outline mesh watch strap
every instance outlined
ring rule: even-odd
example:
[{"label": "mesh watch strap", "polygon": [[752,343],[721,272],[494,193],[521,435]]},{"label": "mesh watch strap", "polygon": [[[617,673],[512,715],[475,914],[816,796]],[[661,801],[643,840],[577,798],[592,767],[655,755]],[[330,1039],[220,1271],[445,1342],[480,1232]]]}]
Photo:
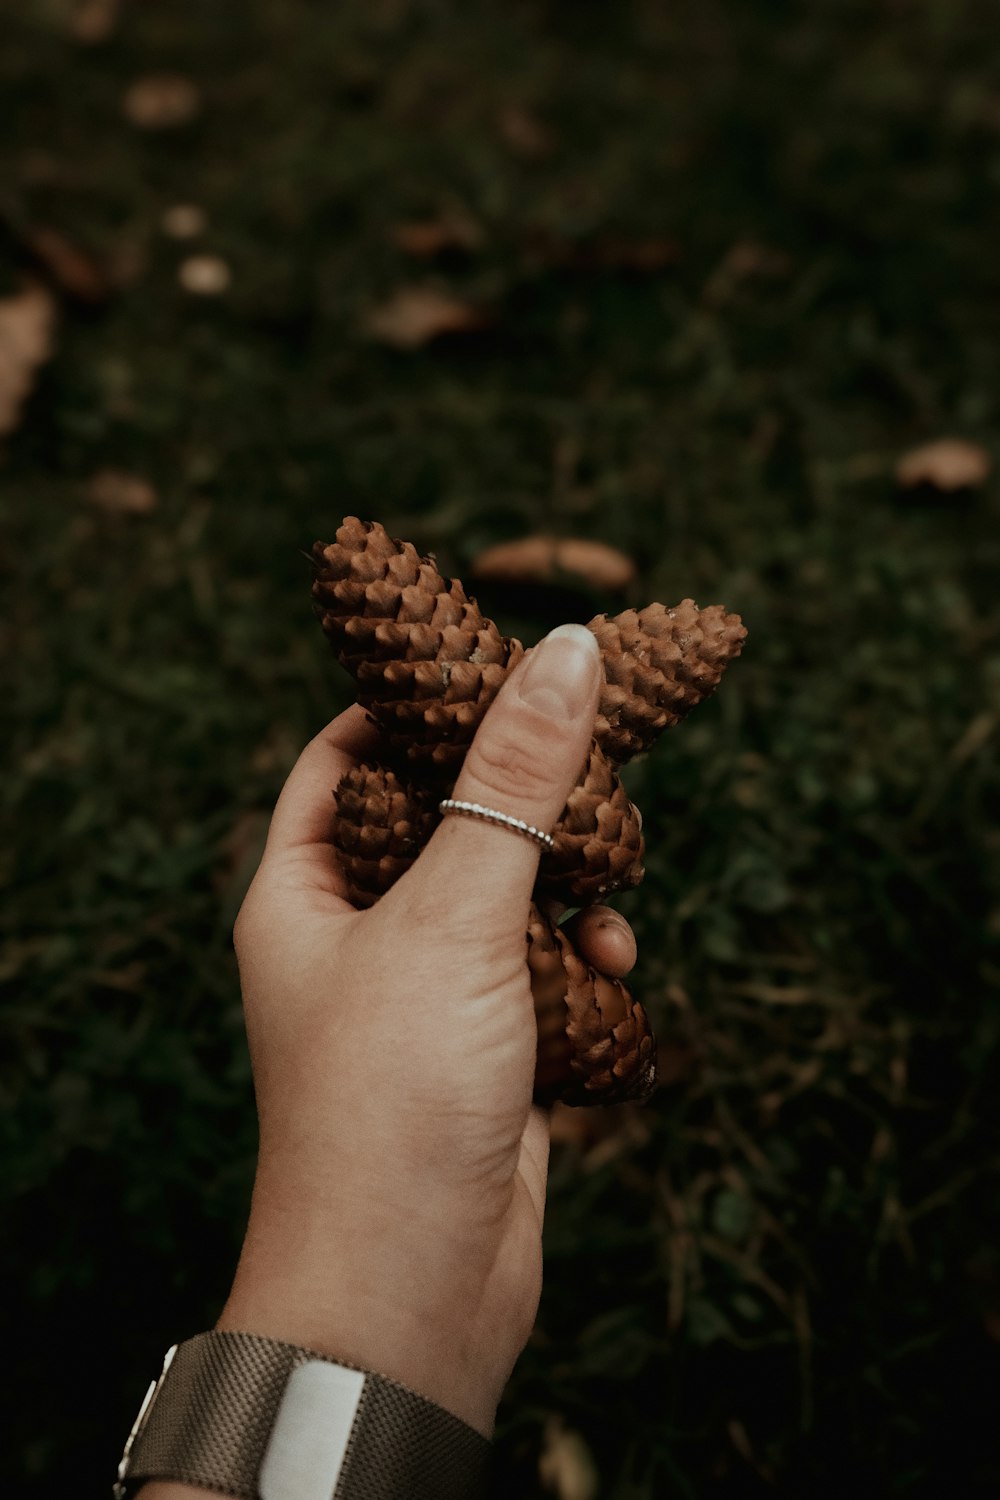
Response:
[{"label": "mesh watch strap", "polygon": [[297,1500],[306,1491],[330,1500],[468,1500],[486,1494],[491,1446],[483,1436],[449,1412],[394,1381],[303,1348],[256,1335],[215,1330],[190,1339],[169,1353],[160,1381],[150,1388],[124,1453],[115,1495],[134,1496],[140,1484],[152,1478],[179,1480],[247,1500]]}]

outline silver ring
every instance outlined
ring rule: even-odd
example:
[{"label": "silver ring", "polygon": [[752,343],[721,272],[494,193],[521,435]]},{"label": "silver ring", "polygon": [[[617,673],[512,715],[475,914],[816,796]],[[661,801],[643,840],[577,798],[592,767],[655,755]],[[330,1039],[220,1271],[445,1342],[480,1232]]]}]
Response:
[{"label": "silver ring", "polygon": [[476,803],[452,799],[445,799],[440,802],[438,810],[442,815],[454,813],[500,824],[526,836],[546,849],[553,850],[555,846],[552,836],[520,819]]}]

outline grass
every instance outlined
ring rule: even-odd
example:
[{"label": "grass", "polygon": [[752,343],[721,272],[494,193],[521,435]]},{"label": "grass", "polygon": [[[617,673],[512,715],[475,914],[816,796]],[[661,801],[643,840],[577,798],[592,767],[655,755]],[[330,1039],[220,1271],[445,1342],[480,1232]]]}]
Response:
[{"label": "grass", "polygon": [[[87,255],[113,289],[93,306],[60,289],[60,339],[0,467],[4,527],[4,740],[2,1146],[10,1245],[6,1346],[18,1375],[0,1473],[7,1488],[38,1497],[103,1487],[144,1387],[168,1343],[210,1325],[228,1286],[248,1201],[256,1135],[230,931],[282,780],[303,742],[350,700],[310,614],[304,550],[349,512],[377,518],[463,575],[487,543],[537,529],[602,538],[640,560],[633,600],[722,602],[745,618],[749,642],[716,696],[628,774],[651,848],[646,884],[620,903],[640,933],[636,979],[663,1040],[667,1082],[649,1109],[597,1118],[554,1148],[543,1310],[502,1409],[496,1448],[500,1492],[539,1497],[538,1456],[553,1414],[582,1435],[606,1497],[834,1494],[851,1485],[889,1496],[995,1493],[1000,1272],[997,1185],[1000,631],[996,486],[951,495],[897,490],[893,463],[913,444],[953,432],[998,451],[1000,138],[992,8],[981,0],[622,4],[265,0],[128,7],[104,43],[74,41],[70,0],[5,6],[0,82],[11,123],[0,141],[1,291],[40,271],[31,235],[44,225]],[[401,352],[365,335],[369,312],[410,283],[431,284],[492,310],[490,327]],[[195,81],[202,107],[175,130],[140,131],[121,108],[133,80],[168,71]],[[142,475],[158,495],[150,515],[109,515],[87,500],[90,478],[108,466]],[[399,224],[459,215],[476,224],[477,242],[422,262],[398,247]],[[566,596],[487,601],[503,627],[537,638]],[[177,268],[196,252],[223,257],[233,280],[216,298],[185,292]],[[204,210],[205,230],[183,243],[163,232],[165,210],[189,202]]]}]

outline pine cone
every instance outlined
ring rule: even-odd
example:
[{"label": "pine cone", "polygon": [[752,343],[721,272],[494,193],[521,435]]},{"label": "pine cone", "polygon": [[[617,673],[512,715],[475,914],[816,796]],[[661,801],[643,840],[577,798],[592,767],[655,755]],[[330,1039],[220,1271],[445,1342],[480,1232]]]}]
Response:
[{"label": "pine cone", "polygon": [[560,948],[554,936],[554,928],[533,903],[530,908],[527,932],[528,946],[527,957],[538,1035],[534,1089],[535,1102],[547,1105],[560,1097],[566,1083],[573,1078],[571,1066],[572,1048],[567,1032],[568,1015],[566,1002],[567,982]]},{"label": "pine cone", "polygon": [[358,907],[369,908],[411,866],[439,820],[434,799],[411,784],[405,784],[389,769],[359,765],[346,773],[336,791],[336,810],[331,837],[346,875],[349,899]]},{"label": "pine cone", "polygon": [[664,728],[674,726],[716,689],[728,662],[740,654],[747,632],[738,615],[728,613],[719,604],[700,609],[690,597],[671,609],[655,603],[638,612],[630,609],[612,618],[602,615],[588,622],[602,649],[607,685],[601,697],[595,731],[596,740],[612,764],[619,765],[649,747]]},{"label": "pine cone", "polygon": [[315,572],[312,592],[319,619],[343,666],[358,680],[359,701],[367,707],[389,741],[407,759],[442,771],[459,766],[478,726],[507,673],[524,653],[520,642],[503,638],[457,581],[443,578],[432,559],[422,559],[410,543],[393,541],[381,525],[347,517],[329,546],[316,541],[312,550]]},{"label": "pine cone", "polygon": [[572,904],[586,904],[614,892],[638,886],[643,877],[644,844],[638,812],[628,797],[616,772],[595,742],[591,748],[588,763],[553,832],[555,848],[542,856],[536,888],[540,894]]},{"label": "pine cone", "polygon": [[[524,654],[520,642],[504,638],[457,581],[446,578],[410,544],[391,539],[380,525],[348,517],[329,546],[315,542],[313,597],[318,616],[340,660],[358,683],[359,697],[408,771],[404,777],[387,768],[362,767],[346,776],[339,787],[334,836],[356,905],[370,906],[410,865],[438,822],[437,800],[451,789],[473,735],[506,676]],[[589,759],[553,834],[556,847],[541,860],[537,889],[544,897],[583,903],[639,883],[644,850],[639,818],[614,770],[714,691],[728,662],[740,653],[746,632],[739,619],[716,604],[701,610],[688,598],[671,610],[658,604],[589,622],[601,648],[606,676]],[[656,1047],[644,1011],[620,981],[597,973],[574,951],[567,937],[532,907],[528,933],[528,960],[538,1021],[536,1097],[541,1103],[606,1104],[647,1097],[653,1086]]]},{"label": "pine cone", "polygon": [[[555,849],[542,856],[536,888],[541,895],[570,904],[586,904],[619,890],[632,888],[642,882],[644,845],[638,812],[628,798],[617,775],[596,745],[592,745],[588,766],[553,831]],[[348,878],[350,899],[358,906],[369,907],[411,864],[439,822],[434,795],[384,768],[361,766],[347,773],[337,789],[337,808],[332,839]]]},{"label": "pine cone", "polygon": [[538,1042],[534,1094],[535,1103],[549,1105],[557,1099],[571,1105],[612,1104],[649,1098],[655,1086],[656,1045],[644,1009],[621,981],[597,972],[583,961],[561,929],[554,926],[532,904],[528,927],[528,962],[538,1029]]}]

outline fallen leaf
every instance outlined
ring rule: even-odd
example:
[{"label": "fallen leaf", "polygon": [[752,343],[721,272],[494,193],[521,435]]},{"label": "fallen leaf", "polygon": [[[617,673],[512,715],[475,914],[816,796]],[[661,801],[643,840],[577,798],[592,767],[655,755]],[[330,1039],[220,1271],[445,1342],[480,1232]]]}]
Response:
[{"label": "fallen leaf", "polygon": [[217,844],[217,862],[212,873],[212,882],[217,892],[221,893],[234,879],[245,887],[261,856],[270,821],[270,812],[260,809],[246,809],[239,813],[228,831]]},{"label": "fallen leaf", "polygon": [[19,423],[23,406],[35,384],[37,370],[51,356],[56,319],[56,305],[52,294],[43,287],[32,284],[11,297],[0,300],[0,436],[13,431]]},{"label": "fallen leaf", "polygon": [[604,543],[581,538],[562,538],[538,534],[491,546],[472,560],[472,572],[479,578],[521,582],[547,581],[559,574],[572,574],[601,590],[621,590],[635,578],[636,566],[633,560],[621,551]]},{"label": "fallen leaf", "polygon": [[109,468],[100,471],[91,478],[87,487],[87,497],[91,504],[109,513],[141,515],[151,513],[157,506],[157,495],[151,484],[140,476],[124,471]]},{"label": "fallen leaf", "polygon": [[975,757],[988,743],[1000,726],[1000,715],[995,711],[987,710],[973,717],[957,742],[952,747],[948,757],[952,764],[958,766]]},{"label": "fallen leaf", "polygon": [[227,291],[231,281],[231,271],[229,265],[220,257],[212,255],[199,255],[186,258],[178,268],[178,279],[181,285],[186,291],[199,296],[215,296]]},{"label": "fallen leaf", "polygon": [[457,250],[467,252],[477,249],[483,242],[483,232],[473,220],[459,216],[446,216],[439,219],[408,221],[392,226],[391,237],[395,245],[406,254],[416,258],[431,259],[448,251]]},{"label": "fallen leaf", "polygon": [[605,1160],[610,1160],[632,1147],[642,1147],[649,1141],[649,1126],[639,1107],[629,1102],[607,1108],[589,1109],[567,1106],[558,1101],[552,1106],[550,1117],[550,1139],[554,1145],[576,1147],[583,1153],[582,1164],[584,1171],[593,1171]]},{"label": "fallen leaf", "polygon": [[93,258],[56,230],[44,226],[32,230],[26,237],[26,245],[43,264],[60,289],[78,300],[91,304],[97,304],[107,299],[110,289],[106,276]]},{"label": "fallen leaf", "polygon": [[583,273],[614,271],[643,275],[653,274],[677,263],[681,256],[681,246],[673,236],[633,237],[621,234],[609,234],[577,240],[562,239],[545,232],[536,231],[528,235],[521,243],[521,251],[531,264]]},{"label": "fallen leaf", "polygon": [[125,288],[133,285],[139,281],[145,273],[148,265],[147,247],[144,239],[128,238],[120,241],[109,250],[106,262],[106,272],[110,285],[114,288]]},{"label": "fallen leaf", "polygon": [[738,279],[745,279],[753,276],[778,277],[786,275],[791,268],[791,261],[786,252],[765,245],[756,241],[741,241],[733,245],[721,264],[730,275]]},{"label": "fallen leaf", "polygon": [[695,1047],[660,1041],[657,1045],[656,1079],[659,1087],[668,1087],[687,1082],[697,1070],[701,1059],[701,1053]]},{"label": "fallen leaf", "polygon": [[290,771],[298,756],[302,746],[287,725],[278,723],[272,726],[266,737],[254,750],[250,758],[250,765],[254,772],[261,775],[270,773],[278,770],[286,774]]},{"label": "fallen leaf", "polygon": [[368,333],[379,341],[400,349],[414,350],[444,335],[476,332],[490,325],[493,317],[483,308],[433,287],[418,286],[400,288],[388,301],[370,311],[365,321]]},{"label": "fallen leaf", "polygon": [[980,486],[989,478],[993,467],[992,455],[981,445],[963,439],[945,438],[915,448],[899,458],[896,468],[896,480],[901,487],[910,488],[925,485],[947,492]]},{"label": "fallen leaf", "polygon": [[752,240],[735,242],[709,278],[704,290],[704,297],[707,302],[717,305],[728,301],[744,281],[755,279],[775,279],[788,275],[793,262],[786,252]]},{"label": "fallen leaf", "polygon": [[732,1418],[727,1425],[727,1431],[734,1448],[741,1458],[769,1484],[774,1484],[774,1473],[770,1466],[755,1453],[745,1426],[738,1418]]},{"label": "fallen leaf", "polygon": [[557,1101],[552,1107],[550,1115],[550,1141],[554,1144],[576,1145],[581,1146],[589,1144],[595,1137],[587,1117],[596,1112],[577,1108],[572,1108]]},{"label": "fallen leaf", "polygon": [[127,119],[138,128],[150,130],[173,129],[188,123],[199,113],[201,102],[199,90],[193,82],[181,74],[147,75],[133,82],[124,95],[123,108]]},{"label": "fallen leaf", "polygon": [[109,39],[116,29],[120,18],[121,0],[78,0],[70,20],[70,31],[75,40],[85,45],[97,45]]},{"label": "fallen leaf", "polygon": [[642,273],[652,273],[676,263],[680,258],[680,244],[675,238],[668,236],[647,237],[634,239],[623,236],[607,236],[596,240],[590,250],[590,256],[594,265],[600,269],[619,269]]},{"label": "fallen leaf", "polygon": [[544,1487],[557,1496],[557,1500],[595,1500],[599,1492],[599,1476],[594,1459],[583,1437],[575,1430],[567,1428],[560,1417],[550,1417],[546,1423],[538,1465],[540,1478]]},{"label": "fallen leaf", "polygon": [[500,134],[507,146],[517,155],[527,160],[541,160],[551,155],[556,146],[552,131],[533,112],[524,106],[510,105],[501,112],[497,122]]},{"label": "fallen leaf", "polygon": [[182,240],[196,237],[205,231],[207,222],[206,215],[201,208],[193,204],[177,204],[168,208],[163,214],[161,224],[164,233],[171,238]]}]

